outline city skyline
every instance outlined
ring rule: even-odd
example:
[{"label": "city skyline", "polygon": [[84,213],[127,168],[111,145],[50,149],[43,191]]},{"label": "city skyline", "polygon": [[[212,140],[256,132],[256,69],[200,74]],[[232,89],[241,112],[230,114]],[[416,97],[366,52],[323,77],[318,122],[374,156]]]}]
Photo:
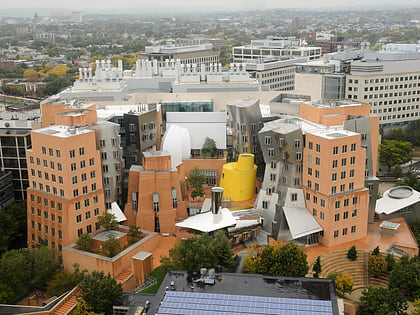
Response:
[{"label": "city skyline", "polygon": [[144,4],[140,4],[133,0],[124,0],[117,2],[110,2],[106,3],[97,1],[89,1],[89,2],[78,0],[71,1],[67,0],[61,1],[58,8],[57,2],[52,0],[41,0],[36,3],[26,0],[17,0],[17,1],[5,3],[2,6],[3,16],[6,11],[20,9],[24,10],[33,9],[34,11],[47,9],[53,12],[58,10],[75,11],[96,12],[102,12],[112,10],[112,13],[132,13],[136,14],[141,12],[148,13],[176,12],[207,11],[221,11],[225,10],[229,11],[279,9],[308,9],[327,10],[373,9],[377,9],[411,7],[419,7],[418,1],[412,0],[405,0],[397,4],[393,1],[388,0],[382,1],[375,0],[368,3],[361,0],[351,1],[342,1],[325,0],[314,2],[306,0],[299,2],[288,0],[280,3],[272,0],[265,0],[257,2],[248,0],[235,0],[228,3],[220,0],[215,0],[210,3],[206,1],[196,1],[192,4],[184,0],[160,0]]}]

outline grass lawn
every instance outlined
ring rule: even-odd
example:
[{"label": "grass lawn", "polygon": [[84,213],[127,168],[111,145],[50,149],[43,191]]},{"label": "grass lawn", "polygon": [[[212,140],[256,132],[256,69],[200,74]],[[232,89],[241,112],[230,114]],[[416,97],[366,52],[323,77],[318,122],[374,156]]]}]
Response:
[{"label": "grass lawn", "polygon": [[166,274],[166,271],[164,267],[162,266],[160,266],[156,268],[151,272],[150,276],[157,280],[157,283],[151,286],[140,292],[138,293],[146,293],[153,294],[157,293],[164,278]]}]

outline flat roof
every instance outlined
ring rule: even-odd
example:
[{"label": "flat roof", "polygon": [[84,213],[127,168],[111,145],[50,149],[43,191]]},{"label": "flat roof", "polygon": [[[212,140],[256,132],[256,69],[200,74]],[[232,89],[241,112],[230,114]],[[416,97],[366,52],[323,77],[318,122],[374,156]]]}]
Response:
[{"label": "flat roof", "polygon": [[214,214],[210,211],[203,213],[197,214],[193,216],[189,217],[184,220],[180,222],[175,224],[177,227],[191,229],[200,231],[205,232],[210,232],[218,230],[224,228],[236,225],[236,221],[232,214],[230,210],[226,208],[220,208],[218,214]]},{"label": "flat roof", "polygon": [[420,192],[417,191],[407,186],[401,186],[399,187],[394,187],[384,192],[382,198],[378,199],[376,203],[375,212],[379,214],[391,214],[404,208],[415,204],[420,202]]},{"label": "flat roof", "polygon": [[210,314],[214,315],[221,314],[297,314],[301,315],[316,314],[329,314],[338,315],[339,313],[334,284],[332,279],[324,279],[297,277],[279,277],[237,273],[215,273],[213,277],[206,273],[201,277],[199,272],[195,273],[184,271],[169,271],[166,276],[157,294],[155,295],[129,294],[125,296],[127,302],[122,304],[129,305],[130,309],[128,315],[134,314],[138,306],[144,306],[147,300],[150,306],[148,313],[155,314]]},{"label": "flat roof", "polygon": [[310,130],[306,132],[323,138],[330,139],[334,139],[347,137],[351,136],[360,135],[359,133],[356,133],[352,131],[342,129],[324,128],[326,129]]},{"label": "flat roof", "polygon": [[[416,59],[410,60],[385,61],[371,61],[367,62],[357,61],[351,63],[351,75],[367,75],[365,76],[388,74],[411,73],[420,71],[420,60]],[[371,68],[372,71],[357,71],[364,68]],[[373,71],[375,69],[379,69],[379,68],[383,69],[380,71]]]},{"label": "flat roof", "polygon": [[57,137],[65,138],[82,134],[86,134],[95,131],[84,128],[79,128],[60,125],[54,125],[56,126],[51,126],[44,128],[34,130],[31,132],[46,134],[53,135]]}]

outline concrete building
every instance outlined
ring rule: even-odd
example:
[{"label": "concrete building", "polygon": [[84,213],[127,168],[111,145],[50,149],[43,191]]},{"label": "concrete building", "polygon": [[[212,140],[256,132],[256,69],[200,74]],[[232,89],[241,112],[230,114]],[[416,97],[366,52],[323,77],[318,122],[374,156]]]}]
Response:
[{"label": "concrete building", "polygon": [[320,59],[322,52],[320,47],[310,47],[304,46],[301,40],[294,37],[290,37],[286,38],[269,38],[261,40],[252,40],[250,45],[232,47],[232,54],[233,62],[246,62],[253,59],[260,59],[271,56],[278,57],[288,56],[303,57],[307,57],[311,60]]},{"label": "concrete building", "polygon": [[141,60],[158,61],[158,65],[163,65],[166,60],[171,60],[176,59],[180,60],[181,64],[204,64],[208,66],[215,63],[219,63],[219,58],[220,52],[218,49],[214,49],[212,43],[194,44],[187,44],[178,46],[173,44],[153,46],[145,46],[145,53],[140,53],[137,57]]},{"label": "concrete building", "polygon": [[250,60],[245,63],[247,72],[251,73],[252,77],[256,79],[260,82],[262,90],[271,91],[289,91],[294,90],[295,86],[294,81],[294,77],[296,70],[295,63],[304,62],[309,60],[309,57],[298,57],[291,56],[287,57],[268,57],[260,59],[254,59]]}]

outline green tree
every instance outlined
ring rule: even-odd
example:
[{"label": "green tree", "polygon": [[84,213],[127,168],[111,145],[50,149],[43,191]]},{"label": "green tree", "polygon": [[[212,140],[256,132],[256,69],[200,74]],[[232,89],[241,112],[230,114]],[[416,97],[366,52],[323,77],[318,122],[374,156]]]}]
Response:
[{"label": "green tree", "polygon": [[394,268],[396,263],[394,257],[392,253],[388,253],[386,257],[385,256],[385,260],[387,264],[387,271],[392,271]]},{"label": "green tree", "polygon": [[99,225],[101,226],[107,230],[117,230],[118,228],[118,223],[114,214],[106,212],[103,216],[99,216],[98,219]]},{"label": "green tree", "polygon": [[76,242],[77,248],[83,251],[91,251],[92,249],[93,241],[91,235],[87,233],[82,233],[84,234],[81,234]]},{"label": "green tree", "polygon": [[376,256],[380,254],[380,250],[379,246],[377,246],[372,250],[371,255]]},{"label": "green tree", "polygon": [[60,265],[60,261],[58,253],[54,250],[49,249],[47,246],[40,246],[32,249],[33,263],[33,274],[31,283],[33,287],[40,289],[46,289],[47,284],[54,275],[59,271]]},{"label": "green tree", "polygon": [[15,248],[21,248],[26,246],[26,235],[27,231],[26,222],[26,208],[24,203],[20,202],[15,202],[5,209],[0,212],[0,252],[8,249]]},{"label": "green tree", "polygon": [[355,245],[354,245],[348,250],[347,254],[347,258],[353,261],[355,261],[356,260],[358,255],[357,254],[357,250]]},{"label": "green tree", "polygon": [[104,313],[101,313],[99,314],[92,311],[92,307],[82,298],[79,296],[75,299],[77,299],[77,305],[73,313],[73,315],[99,315]]},{"label": "green tree", "polygon": [[320,256],[318,256],[312,269],[313,269],[313,275],[315,278],[319,278],[319,275],[322,270],[321,261]]},{"label": "green tree", "polygon": [[194,199],[197,197],[203,197],[204,195],[203,185],[205,184],[207,180],[207,176],[203,174],[202,174],[201,170],[197,167],[194,167],[191,171],[188,177],[187,181],[189,185],[192,189],[191,193],[191,197]]},{"label": "green tree", "polygon": [[420,263],[418,257],[414,257],[410,260],[406,259],[402,259],[406,256],[402,256],[400,260],[395,266],[390,275],[389,280],[389,288],[395,288],[401,291],[402,294],[407,297],[408,300],[413,301],[420,298]]},{"label": "green tree", "polygon": [[274,245],[267,245],[261,249],[257,249],[249,253],[246,257],[244,263],[246,273],[254,273],[271,275],[276,276],[287,276],[302,277],[306,275],[309,269],[305,253],[300,248],[297,244],[290,242],[283,244],[280,242]]},{"label": "green tree", "polygon": [[376,276],[383,273],[387,270],[387,264],[385,260],[385,258],[380,255],[371,255],[369,258],[368,263],[368,267],[369,271],[372,275]]},{"label": "green tree", "polygon": [[129,230],[128,235],[130,238],[130,242],[131,244],[139,240],[142,235],[142,232],[140,228],[134,224],[130,224],[132,225],[129,225]]},{"label": "green tree", "polygon": [[211,138],[207,137],[206,138],[202,147],[201,151],[205,158],[213,157],[216,156],[217,152],[217,148],[215,140]]},{"label": "green tree", "polygon": [[409,315],[405,311],[408,307],[406,299],[402,293],[397,289],[391,289],[384,287],[377,287],[369,286],[368,288],[363,290],[362,295],[360,298],[360,308],[357,314],[360,315]]},{"label": "green tree", "polygon": [[118,254],[121,250],[120,242],[112,235],[110,235],[107,239],[102,246],[102,247],[101,251],[109,257],[112,257]]},{"label": "green tree", "polygon": [[414,309],[411,314],[412,315],[420,315],[420,299],[416,299],[413,303]]},{"label": "green tree", "polygon": [[389,172],[393,166],[400,165],[406,163],[411,160],[412,154],[412,145],[410,142],[406,142],[395,140],[389,140],[383,139],[379,150],[380,156],[379,160],[381,164],[388,166]]},{"label": "green tree", "polygon": [[168,269],[179,270],[198,270],[201,268],[218,268],[228,270],[232,267],[234,263],[232,258],[233,254],[229,241],[223,231],[218,231],[213,239],[207,234],[197,237],[193,237],[183,240],[172,248],[169,252],[169,257],[165,257],[161,259],[162,264]]},{"label": "green tree", "polygon": [[79,297],[85,301],[92,310],[93,312],[97,313],[112,314],[112,307],[122,296],[122,286],[116,282],[116,280],[111,277],[110,274],[104,275],[104,272],[93,271],[92,273],[88,274],[84,274],[82,281],[79,283],[80,293]]}]

